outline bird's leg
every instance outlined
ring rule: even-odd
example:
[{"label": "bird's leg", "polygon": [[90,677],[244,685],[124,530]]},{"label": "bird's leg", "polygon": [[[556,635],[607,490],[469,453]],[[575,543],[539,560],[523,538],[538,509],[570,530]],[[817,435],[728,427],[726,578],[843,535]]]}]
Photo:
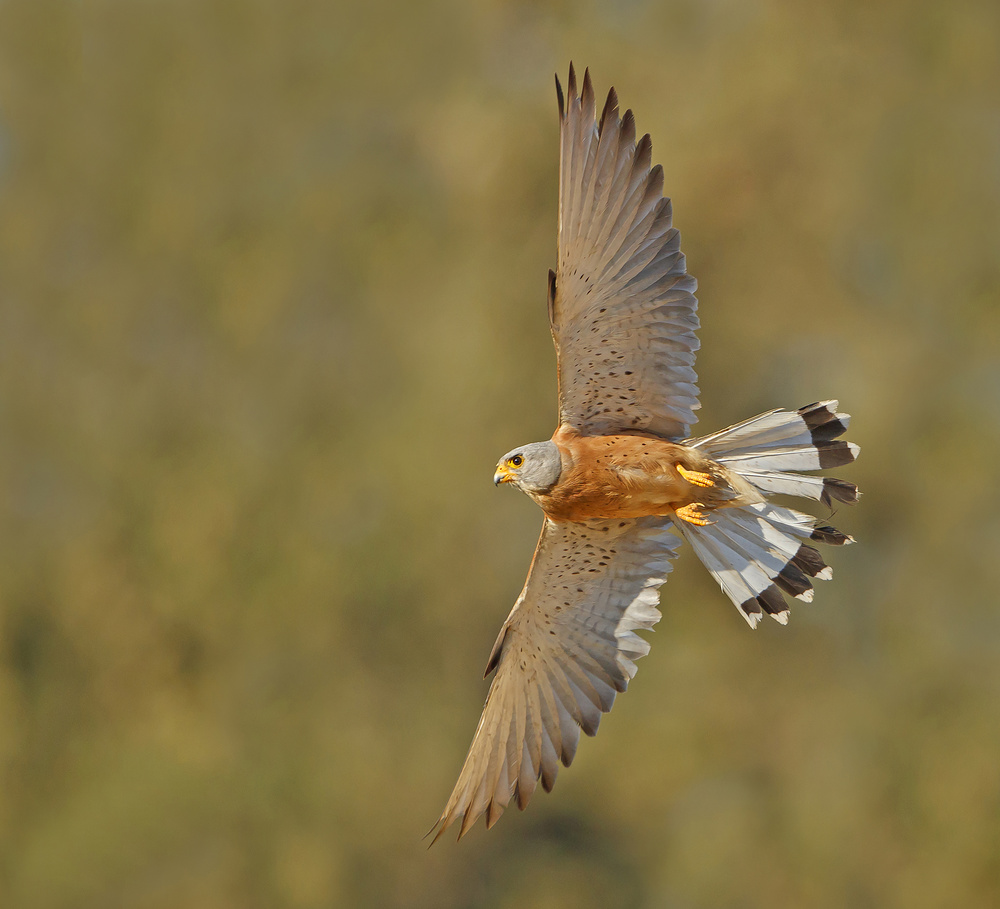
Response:
[{"label": "bird's leg", "polygon": [[676,469],[684,480],[693,485],[709,488],[715,485],[714,480],[710,474],[706,473],[688,470],[678,464]]},{"label": "bird's leg", "polygon": [[706,526],[715,523],[707,517],[708,513],[702,503],[690,503],[675,510],[675,516],[686,522],[699,526]]}]

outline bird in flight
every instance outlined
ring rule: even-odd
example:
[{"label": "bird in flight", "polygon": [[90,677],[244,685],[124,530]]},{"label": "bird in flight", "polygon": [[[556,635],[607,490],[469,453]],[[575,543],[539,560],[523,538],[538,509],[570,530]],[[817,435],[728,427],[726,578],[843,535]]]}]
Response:
[{"label": "bird in flight", "polygon": [[551,440],[519,446],[500,458],[493,481],[520,489],[542,507],[545,517],[527,580],[492,649],[485,675],[496,672],[469,752],[444,811],[432,829],[435,842],[451,825],[460,824],[459,839],[484,814],[490,828],[513,799],[523,810],[539,783],[550,792],[560,765],[571,764],[582,732],[592,736],[618,693],[624,691],[650,644],[636,633],[659,621],[659,593],[684,538],[752,628],[767,614],[784,625],[788,617],[787,596],[811,602],[814,579],[830,579],[832,572],[812,543],[844,545],[853,539],[805,513],[771,503],[774,493],[854,504],[858,487],[841,480],[800,473],[848,464],[858,456],[858,446],[838,439],[850,420],[829,400],[791,411],[773,410],[707,436],[689,437],[699,404],[694,359],[697,348],[696,281],[687,272],[660,165],[652,166],[649,135],[636,140],[632,111],[620,116],[613,87],[599,116],[588,70],[580,90],[571,64],[565,97],[557,77],[560,129],[558,268],[549,272],[548,315],[557,355],[559,424]]}]

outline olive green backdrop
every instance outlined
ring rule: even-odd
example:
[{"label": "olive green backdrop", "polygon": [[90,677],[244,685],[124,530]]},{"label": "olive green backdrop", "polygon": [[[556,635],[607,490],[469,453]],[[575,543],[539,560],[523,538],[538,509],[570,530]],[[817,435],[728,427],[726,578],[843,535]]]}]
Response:
[{"label": "olive green backdrop", "polygon": [[[1000,483],[1000,9],[993,1],[800,3],[793,0],[313,2],[4,0],[0,19],[0,905],[14,909],[307,909],[311,907],[987,907],[1000,905]],[[546,269],[555,262],[558,133],[553,73],[589,64],[601,95],[613,82],[654,142],[702,304],[704,432],[765,409],[839,396],[864,454],[844,475],[862,485],[864,500],[833,519],[861,542],[831,555],[837,576],[782,629],[772,622],[753,633],[688,553],[664,587],[663,618],[635,682],[554,790],[458,844],[420,841],[446,801],[480,713],[485,657],[525,575],[541,516],[528,500],[490,483],[498,454],[553,431],[555,380],[545,312]]]}]

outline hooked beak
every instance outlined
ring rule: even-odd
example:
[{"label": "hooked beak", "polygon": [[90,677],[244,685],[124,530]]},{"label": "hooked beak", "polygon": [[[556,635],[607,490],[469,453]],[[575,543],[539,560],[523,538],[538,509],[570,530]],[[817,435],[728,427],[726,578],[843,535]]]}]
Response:
[{"label": "hooked beak", "polygon": [[503,483],[512,482],[513,477],[507,468],[503,465],[499,465],[494,476],[494,484],[498,487]]}]

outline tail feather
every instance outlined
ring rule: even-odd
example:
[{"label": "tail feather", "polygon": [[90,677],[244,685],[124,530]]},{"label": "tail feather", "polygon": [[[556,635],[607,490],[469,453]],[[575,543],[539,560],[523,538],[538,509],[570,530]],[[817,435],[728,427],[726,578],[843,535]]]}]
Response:
[{"label": "tail feather", "polygon": [[717,525],[697,526],[677,521],[683,534],[689,541],[700,559],[751,626],[755,628],[765,611],[782,624],[787,623],[788,607],[777,588],[772,592],[774,585],[761,566],[746,554],[728,544],[724,536],[714,531]]},{"label": "tail feather", "polygon": [[755,417],[708,436],[692,440],[689,444],[716,460],[741,472],[748,471],[816,470],[839,466],[852,462],[860,451],[856,444],[835,440],[849,427],[850,415],[837,412],[838,401],[830,400],[809,405],[794,412],[775,410]]},{"label": "tail feather", "polygon": [[842,480],[827,477],[805,476],[777,471],[740,470],[741,475],[760,491],[769,494],[782,494],[817,499],[830,508],[834,500],[854,505],[858,501],[859,493],[855,485]]},{"label": "tail feather", "polygon": [[709,435],[690,441],[690,446],[703,448],[712,457],[736,454],[746,450],[761,451],[767,448],[781,448],[807,444],[814,441],[828,441],[842,434],[849,427],[850,415],[836,412],[839,402],[834,399],[808,405],[794,412],[777,409],[763,413]]},{"label": "tail feather", "polygon": [[[677,525],[718,583],[753,628],[766,613],[784,625],[788,617],[788,606],[783,593],[809,603],[814,595],[812,579],[829,580],[833,572],[810,542],[841,546],[854,540],[808,514],[766,502],[717,509],[713,513],[713,523],[701,526],[678,520]],[[795,412],[774,410],[688,444],[742,476],[763,495],[783,494],[815,499],[831,507],[834,500],[852,505],[858,501],[858,487],[838,479],[802,475],[789,471],[814,470],[853,462],[859,452],[858,445],[836,440],[848,427],[850,416],[837,412],[837,401],[826,401],[806,406]]]},{"label": "tail feather", "polygon": [[784,494],[816,499],[829,507],[834,500],[850,504],[857,503],[859,493],[855,485],[835,478],[805,476],[787,471],[817,470],[840,466],[853,462],[859,453],[859,447],[853,443],[837,440],[850,424],[850,416],[837,411],[838,401],[830,400],[807,405],[795,412],[776,410],[758,416],[708,436],[692,440],[690,445],[740,474],[765,495]]}]

